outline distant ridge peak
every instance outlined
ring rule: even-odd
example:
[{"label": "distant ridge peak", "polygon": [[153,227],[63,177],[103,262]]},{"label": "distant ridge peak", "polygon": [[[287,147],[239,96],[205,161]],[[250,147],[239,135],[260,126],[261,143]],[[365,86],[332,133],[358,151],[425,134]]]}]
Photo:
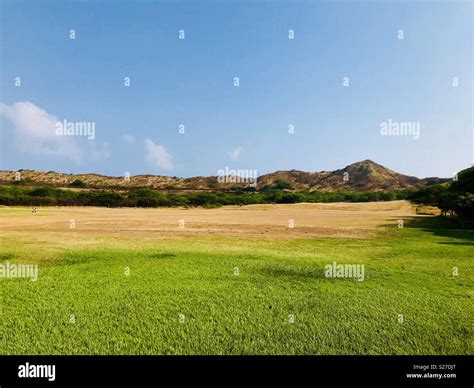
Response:
[{"label": "distant ridge peak", "polygon": [[378,166],[383,167],[383,166],[369,159],[366,159],[361,161],[355,162],[349,165],[349,166],[360,165],[374,165]]}]

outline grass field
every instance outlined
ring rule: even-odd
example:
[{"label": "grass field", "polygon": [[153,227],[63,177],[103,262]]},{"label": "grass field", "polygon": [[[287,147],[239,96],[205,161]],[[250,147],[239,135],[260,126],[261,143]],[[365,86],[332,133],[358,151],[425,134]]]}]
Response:
[{"label": "grass field", "polygon": [[[91,208],[40,208],[35,215],[27,208],[0,208],[0,259],[2,263],[39,263],[39,280],[0,278],[0,354],[474,354],[474,264],[474,231],[451,229],[430,216],[417,216],[408,203],[396,201],[387,203],[267,205],[213,209],[113,209]],[[335,262],[343,264],[364,264],[365,280],[325,278],[323,266]],[[404,229],[397,228],[399,218],[405,220]],[[453,276],[453,267],[458,267],[459,275]],[[294,228],[288,228],[289,220],[294,220]],[[70,228],[70,219],[75,220],[75,228]],[[179,228],[179,220],[184,220],[184,228]]]}]

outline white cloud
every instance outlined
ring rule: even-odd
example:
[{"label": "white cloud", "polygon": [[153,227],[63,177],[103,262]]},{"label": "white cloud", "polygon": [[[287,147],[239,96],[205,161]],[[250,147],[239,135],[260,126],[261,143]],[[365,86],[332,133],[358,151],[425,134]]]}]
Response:
[{"label": "white cloud", "polygon": [[154,168],[169,171],[175,169],[172,161],[172,155],[167,152],[164,146],[154,143],[151,139],[147,139],[144,141],[146,153],[145,157],[150,166]]},{"label": "white cloud", "polygon": [[242,151],[242,147],[238,146],[240,147],[238,147],[234,149],[229,152],[228,153],[229,156],[231,160],[235,161],[239,160],[241,151]]},{"label": "white cloud", "polygon": [[[18,150],[32,155],[49,156],[58,156],[67,158],[78,164],[85,160],[84,155],[88,155],[87,160],[93,160],[106,159],[110,157],[110,151],[107,143],[103,143],[101,147],[98,147],[95,141],[88,140],[88,137],[68,136],[60,136],[56,134],[57,123],[62,121],[57,117],[49,113],[43,109],[28,101],[22,101],[9,105],[0,103],[0,117],[10,121],[12,125],[12,139]],[[80,146],[82,140],[83,147]]]},{"label": "white cloud", "polygon": [[20,151],[38,155],[51,155],[64,156],[69,158],[78,163],[81,156],[81,150],[72,138],[61,136],[55,136],[56,123],[60,120],[55,116],[50,114],[33,103],[26,101],[17,102],[10,106],[0,102],[0,116],[10,121],[14,127],[13,135],[15,144]]},{"label": "white cloud", "polygon": [[126,134],[124,134],[120,136],[120,139],[124,142],[130,144],[134,144],[136,142],[136,138],[132,135]]}]

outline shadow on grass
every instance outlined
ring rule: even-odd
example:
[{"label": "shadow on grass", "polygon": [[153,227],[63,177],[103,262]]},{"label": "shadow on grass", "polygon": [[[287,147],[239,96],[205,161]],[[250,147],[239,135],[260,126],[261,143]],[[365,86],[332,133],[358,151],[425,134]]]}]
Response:
[{"label": "shadow on grass", "polygon": [[461,246],[459,245],[468,246],[474,246],[474,242],[467,241],[465,242],[446,242],[442,241],[444,242],[440,242],[440,244],[450,245],[454,245]]},{"label": "shadow on grass", "polygon": [[161,253],[155,253],[147,254],[146,257],[152,259],[164,259],[175,258],[177,254],[165,252],[163,253],[159,252]]},{"label": "shadow on grass", "polygon": [[82,265],[96,261],[100,261],[103,263],[107,261],[115,262],[118,258],[123,259],[124,257],[142,259],[149,259],[158,260],[173,259],[177,257],[176,254],[168,252],[140,252],[132,253],[131,257],[128,251],[117,250],[101,251],[84,249],[86,250],[71,251],[63,254],[60,260],[53,260],[55,265],[63,266]]},{"label": "shadow on grass", "polygon": [[279,267],[267,266],[259,269],[262,274],[278,277],[304,278],[307,279],[311,278],[326,279],[324,275],[324,268],[299,268],[290,266],[286,267]]},{"label": "shadow on grass", "polygon": [[11,260],[12,260],[17,256],[13,253],[0,253],[0,262]]},{"label": "shadow on grass", "polygon": [[[421,229],[426,232],[430,233],[435,236],[465,240],[462,242],[454,242],[446,241],[440,242],[440,244],[455,245],[474,245],[474,221],[468,221],[442,216],[422,217],[413,217],[403,217],[404,228],[412,228]],[[399,221],[394,219],[394,223],[384,225],[387,227],[393,227]]]}]

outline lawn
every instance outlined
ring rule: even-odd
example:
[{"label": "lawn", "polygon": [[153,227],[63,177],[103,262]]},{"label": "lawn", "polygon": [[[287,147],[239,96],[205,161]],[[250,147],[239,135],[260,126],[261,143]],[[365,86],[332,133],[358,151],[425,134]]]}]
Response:
[{"label": "lawn", "polygon": [[[76,243],[68,242],[67,232],[37,233],[33,230],[4,230],[0,236],[0,261],[39,263],[39,280],[0,278],[0,354],[474,354],[473,256],[474,232],[468,231],[424,228],[407,226],[402,229],[387,226],[376,228],[375,238],[301,238],[287,239],[228,236],[184,236],[155,238],[119,237],[77,237]],[[364,264],[365,280],[325,278],[323,266],[335,262],[343,264]],[[458,276],[453,276],[453,267],[458,267]]]}]

